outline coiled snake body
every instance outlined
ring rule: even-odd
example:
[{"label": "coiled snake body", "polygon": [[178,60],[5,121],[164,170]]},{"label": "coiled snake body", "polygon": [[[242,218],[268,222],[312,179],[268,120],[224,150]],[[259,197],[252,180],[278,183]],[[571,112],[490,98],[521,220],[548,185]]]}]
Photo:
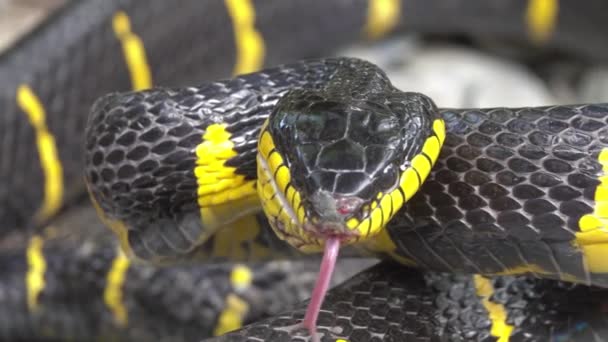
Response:
[{"label": "coiled snake body", "polygon": [[[177,304],[172,279],[186,285],[191,274],[196,279],[241,273],[148,268],[129,263],[111,244],[68,243],[69,239],[55,233],[59,227],[78,235],[96,224],[79,218],[66,224],[53,218],[61,208],[74,203],[82,193],[81,136],[92,100],[111,91],[146,88],[152,85],[192,84],[308,56],[320,56],[333,47],[358,39],[360,30],[375,38],[399,26],[424,32],[500,36],[520,41],[527,39],[586,59],[605,60],[604,2],[513,1],[484,3],[429,1],[278,2],[234,1],[181,1],[178,7],[168,1],[88,0],[72,2],[0,57],[1,118],[0,212],[1,230],[9,239],[35,227],[46,227],[45,232],[32,235],[23,251],[7,253],[3,245],[0,290],[0,337],[7,340],[41,338],[68,339],[146,339],[181,340],[237,328],[251,308],[263,307],[245,291],[281,287],[277,273],[253,269],[263,275],[243,291],[242,281],[216,287],[201,318],[193,318],[196,301]],[[374,240],[342,254],[372,253],[431,269],[491,274],[522,272],[586,284],[604,285],[602,264],[603,232],[595,226],[602,221],[601,152],[603,145],[602,106],[589,105],[535,109],[441,110],[448,133],[440,158],[422,189]],[[326,340],[338,335],[354,340],[426,338],[473,339],[601,339],[605,336],[604,291],[531,278],[500,276],[490,280],[480,276],[421,275],[384,265],[350,281],[329,294],[317,323]],[[171,259],[244,260],[294,256],[295,250],[276,238],[265,220],[259,216],[245,216],[207,237],[198,225],[177,226],[201,240],[182,240],[169,226],[155,220],[146,230],[130,230],[141,240],[123,244],[141,257],[169,263]],[[255,173],[252,138],[232,139],[258,133],[244,117],[236,117],[232,133],[218,124],[204,140],[200,121],[190,133],[217,155],[219,161],[235,158],[222,169],[242,183],[235,193],[254,194],[251,181]],[[302,319],[298,310],[240,331],[225,339],[291,340],[284,327]],[[180,209],[199,209],[199,199],[181,195],[201,186],[196,179],[168,202]],[[192,156],[173,166],[178,176],[156,175],[169,183],[192,176]],[[222,219],[248,206],[246,201],[240,209],[229,205],[205,223],[205,228],[219,228]],[[150,199],[145,178],[135,203],[123,203],[134,212]],[[195,143],[176,128],[171,139],[179,158],[181,146]],[[158,213],[168,220],[175,213],[161,200]],[[199,287],[184,286],[184,293],[200,294]],[[155,187],[154,198],[170,195]],[[166,153],[172,142],[151,153]],[[144,119],[132,128],[142,128],[149,123]],[[88,209],[69,209],[68,216]],[[132,164],[145,170],[154,164]],[[203,279],[202,288],[215,287]],[[247,167],[236,156],[245,156]],[[546,147],[561,145],[565,150]]]},{"label": "coiled snake body", "polygon": [[[159,262],[192,255],[208,236],[238,219],[233,207],[245,215],[260,204],[250,199],[258,195],[271,225],[280,238],[306,253],[325,247],[321,276],[303,324],[313,330],[319,303],[333,266],[337,245],[343,244],[393,258],[402,263],[440,271],[490,274],[523,274],[606,287],[605,236],[602,179],[608,151],[606,145],[608,109],[605,104],[513,109],[438,110],[431,100],[420,94],[397,92],[380,69],[362,60],[343,58],[300,62],[193,88],[148,90],[141,92],[110,95],[95,103],[87,130],[86,175],[92,195],[130,255]],[[257,146],[257,187],[254,182]]]}]

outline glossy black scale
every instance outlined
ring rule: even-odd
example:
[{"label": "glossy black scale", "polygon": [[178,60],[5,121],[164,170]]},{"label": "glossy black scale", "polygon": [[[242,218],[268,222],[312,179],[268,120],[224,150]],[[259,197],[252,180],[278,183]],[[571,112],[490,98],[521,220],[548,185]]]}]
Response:
[{"label": "glossy black scale", "polygon": [[543,108],[450,110],[442,111],[448,133],[437,164],[423,187],[389,225],[390,235],[396,244],[398,253],[417,262],[420,266],[437,270],[476,273],[500,273],[512,270],[527,271],[540,276],[604,286],[608,286],[605,275],[590,270],[581,251],[574,242],[576,233],[580,232],[579,221],[583,215],[593,213],[595,204],[594,195],[603,171],[598,159],[599,152],[608,146],[604,138],[608,132],[608,105],[583,105],[547,107]]},{"label": "glossy black scale", "polygon": [[[335,341],[339,338],[353,341],[498,341],[499,337],[513,341],[605,341],[608,336],[606,305],[608,301],[607,293],[590,287],[522,276],[501,276],[488,279],[481,277],[430,272],[421,272],[411,269],[405,269],[389,261],[373,267],[330,291],[319,319],[319,330],[322,342]],[[247,340],[298,341],[305,340],[305,336],[290,336],[284,328],[298,321],[306,307],[301,304],[290,311],[256,323],[222,337],[215,338],[208,341],[243,341]],[[504,319],[500,314],[491,316],[477,289],[482,283],[492,294],[487,298],[490,305],[504,313]],[[500,332],[500,337],[492,333]]]},{"label": "glossy black scale", "polygon": [[344,198],[355,203],[347,214],[361,216],[360,207],[365,204],[370,205],[379,193],[390,191],[398,186],[400,174],[421,150],[432,129],[433,121],[437,118],[436,107],[428,97],[417,93],[402,92],[394,88],[383,71],[371,63],[357,59],[341,58],[339,67],[326,83],[319,83],[318,89],[307,87],[288,92],[279,102],[269,118],[268,131],[273,138],[276,149],[289,169],[293,186],[300,194],[308,220],[343,221],[341,215],[328,208],[325,202]]},{"label": "glossy black scale", "polygon": [[194,172],[197,163],[196,148],[201,142],[208,126],[222,124],[230,135],[237,156],[228,160],[225,165],[236,167],[236,173],[250,179],[255,178],[255,158],[256,140],[262,124],[278,100],[290,89],[306,86],[313,88],[330,77],[340,61],[328,59],[317,62],[302,62],[224,81],[209,83],[196,87],[172,89],[159,88],[146,91],[106,95],[95,103],[87,127],[85,174],[92,196],[110,218],[126,224],[129,243],[135,254],[142,259],[183,256],[192,250],[193,238],[205,230],[205,222],[201,222],[197,191],[198,185]]}]

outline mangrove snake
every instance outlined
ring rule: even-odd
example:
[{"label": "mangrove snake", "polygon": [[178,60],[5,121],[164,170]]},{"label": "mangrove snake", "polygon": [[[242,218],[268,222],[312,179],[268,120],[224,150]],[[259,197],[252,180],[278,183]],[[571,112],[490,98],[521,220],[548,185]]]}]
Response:
[{"label": "mangrove snake", "polygon": [[591,285],[607,287],[603,193],[608,191],[601,182],[608,160],[608,106],[602,104],[513,109],[438,110],[427,96],[396,90],[381,70],[366,61],[349,58],[302,61],[226,80],[187,88],[159,89],[108,95],[94,104],[86,133],[85,175],[94,201],[130,256],[159,263],[194,257],[197,245],[261,205],[278,237],[305,253],[325,249],[319,278],[302,324],[314,335],[316,320],[340,245],[351,245],[400,262],[439,271],[486,274],[527,274]]},{"label": "mangrove snake", "polygon": [[[3,259],[3,278],[0,288],[2,314],[0,336],[5,339],[32,338],[90,339],[110,334],[107,339],[142,339],[141,330],[158,339],[189,339],[196,334],[196,327],[214,325],[186,319],[189,305],[174,305],[171,286],[155,286],[149,275],[161,283],[197,272],[190,269],[155,269],[131,264],[109,244],[62,245],[69,239],[55,236],[58,209],[74,203],[82,192],[80,149],[86,114],[94,99],[110,91],[147,88],[154,84],[167,85],[188,84],[249,71],[303,57],[318,56],[336,46],[356,40],[362,31],[375,38],[397,27],[427,32],[475,35],[482,28],[485,35],[544,43],[558,50],[592,60],[606,60],[603,2],[512,1],[487,3],[427,1],[279,2],[221,1],[181,1],[179,7],[164,1],[84,1],[70,3],[0,57],[2,165],[0,193],[2,232],[10,238],[39,227],[48,227],[28,239],[27,248]],[[339,328],[335,336],[348,336],[351,340],[424,338],[475,339],[599,339],[605,336],[603,293],[586,286],[574,286],[531,278],[503,276],[492,278],[397,272],[385,264],[343,285],[329,295],[319,321],[320,331]],[[491,230],[459,237],[458,226],[447,229],[443,221],[430,224],[424,219],[436,205],[444,205],[444,220],[470,204],[498,205],[507,211],[509,205],[480,192],[483,184],[461,185],[468,179],[436,178],[436,171],[426,183],[449,193],[434,202],[424,191],[406,205],[415,209],[404,224],[425,223],[427,229],[413,228],[402,242],[391,232],[365,251],[385,254],[399,261],[442,270],[492,273],[507,270],[602,285],[601,234],[583,232],[601,213],[601,205],[596,205],[594,195],[602,192],[597,179],[588,174],[601,165],[600,150],[570,163],[585,171],[579,179],[566,180],[578,198],[557,198],[572,203],[552,210],[543,200],[555,206],[555,191],[536,198],[521,198],[532,186],[562,187],[542,178],[532,178],[527,164],[503,165],[516,171],[522,166],[523,182],[510,185],[508,173],[493,169],[498,164],[469,165],[462,161],[470,156],[489,159],[498,157],[473,144],[470,152],[450,145],[449,135],[444,147],[456,162],[438,167],[496,172],[491,180],[519,200],[526,215],[507,218],[507,222],[529,219],[546,214],[546,218],[576,217],[577,213],[588,212],[581,226],[566,221],[565,229],[547,237],[510,229],[495,237]],[[587,136],[598,139],[602,130],[570,137],[567,131],[592,129],[598,118],[576,119],[603,112],[599,106],[546,108],[555,115],[545,128],[533,112],[517,111],[524,124],[508,124],[499,118],[509,110],[441,112],[449,129],[472,129],[466,140],[484,144],[477,119],[496,119],[501,130],[522,129],[513,134],[514,141],[541,142],[543,136],[524,131],[531,126],[550,130],[541,132],[583,144]],[[239,219],[230,229],[220,229],[196,250],[196,255],[185,254],[182,258],[235,259],[270,259],[277,250],[287,257],[295,252],[276,238],[258,214]],[[284,328],[302,318],[297,312],[252,326],[225,339],[289,339]],[[515,260],[497,260],[491,265],[468,263],[466,252],[476,255],[516,255],[502,244],[488,245],[488,241],[509,241],[511,231],[531,254]],[[230,296],[230,289],[218,291],[231,327],[237,327],[251,297]],[[550,248],[559,245],[556,252],[573,252],[573,258],[547,258]],[[76,220],[65,227],[77,234],[91,223]],[[167,296],[157,309],[138,311],[160,295]],[[478,224],[485,214],[463,215],[463,222]],[[69,293],[70,284],[90,285],[90,291]],[[154,253],[176,252],[160,244],[153,247]],[[557,121],[570,125],[565,131],[553,132]],[[64,302],[91,302],[90,295],[95,304],[85,308]],[[557,155],[541,156],[532,152],[526,156],[544,161]],[[444,249],[447,253],[422,254],[432,247]],[[483,245],[454,245],[480,238]],[[84,284],[78,275],[92,271]],[[157,322],[168,322],[168,316],[177,318],[165,327]],[[265,289],[278,283],[261,280]],[[557,173],[565,165],[550,163]],[[499,196],[502,188],[486,186]],[[574,109],[574,119],[562,117]],[[219,141],[227,136],[217,129]],[[194,43],[206,36],[204,45]],[[157,289],[145,295],[148,286]],[[152,241],[163,242],[152,233]],[[184,290],[196,294],[195,287]]]}]

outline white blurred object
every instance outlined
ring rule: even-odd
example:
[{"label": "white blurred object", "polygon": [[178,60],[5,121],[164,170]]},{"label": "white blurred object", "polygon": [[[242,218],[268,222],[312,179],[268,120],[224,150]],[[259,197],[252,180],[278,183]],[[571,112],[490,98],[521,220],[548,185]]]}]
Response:
[{"label": "white blurred object", "polygon": [[475,50],[458,47],[444,46],[424,47],[412,39],[393,40],[365,48],[357,47],[343,51],[341,55],[354,56],[370,60],[385,70],[395,86],[404,91],[414,91],[423,93],[434,99],[438,106],[460,108],[470,107],[521,106],[538,106],[558,103],[543,81],[524,67],[514,62],[484,54]]},{"label": "white blurred object", "polygon": [[580,102],[608,102],[608,67],[602,66],[590,68],[590,69],[583,73],[578,90]]},{"label": "white blurred object", "polygon": [[47,16],[51,12],[63,4],[66,0],[0,0],[0,52],[10,46],[22,36],[31,30]]}]

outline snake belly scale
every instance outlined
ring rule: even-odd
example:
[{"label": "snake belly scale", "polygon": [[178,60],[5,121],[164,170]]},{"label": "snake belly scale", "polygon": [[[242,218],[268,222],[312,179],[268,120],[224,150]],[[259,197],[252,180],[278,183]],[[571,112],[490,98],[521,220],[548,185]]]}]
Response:
[{"label": "snake belly scale", "polygon": [[[258,190],[271,225],[279,237],[306,252],[321,250],[332,239],[355,248],[433,270],[487,274],[528,274],[598,286],[607,286],[601,247],[606,241],[602,201],[606,120],[608,111],[605,105],[594,105],[512,109],[438,110],[430,99],[422,95],[395,91],[380,69],[362,60],[342,58],[305,61],[196,87],[108,95],[95,104],[87,130],[87,179],[91,194],[111,226],[118,227],[123,246],[131,256],[160,263],[191,257],[197,246],[219,229],[229,227],[238,214],[260,209],[253,196],[258,145]],[[213,142],[215,157],[206,159],[199,152],[202,144]],[[202,179],[201,165],[219,180],[214,188]],[[370,126],[357,126],[352,113],[367,113]],[[363,145],[385,147],[359,160]],[[224,202],[200,201],[202,197],[212,195],[215,190]],[[360,175],[371,164],[375,177]],[[352,136],[363,137],[358,143],[349,140]],[[372,229],[375,216],[382,223]],[[356,100],[364,100],[363,111]]]}]

